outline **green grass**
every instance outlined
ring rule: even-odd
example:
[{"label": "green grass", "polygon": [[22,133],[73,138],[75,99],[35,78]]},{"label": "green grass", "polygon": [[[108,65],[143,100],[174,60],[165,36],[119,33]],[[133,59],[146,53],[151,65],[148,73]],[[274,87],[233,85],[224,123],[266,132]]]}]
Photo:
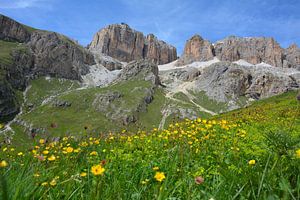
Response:
[{"label": "green grass", "polygon": [[225,103],[218,102],[209,98],[205,93],[204,91],[198,92],[197,93],[190,91],[196,98],[194,100],[195,102],[205,108],[214,112],[219,113],[221,111],[225,112],[228,108],[228,105]]},{"label": "green grass", "polygon": [[31,80],[30,86],[32,87],[28,90],[27,97],[27,104],[34,104],[35,106],[39,106],[45,99],[50,97],[51,96],[75,89],[80,87],[80,83],[79,82],[65,79],[49,78],[47,81],[45,77],[41,77],[37,79],[32,81]]},{"label": "green grass", "polygon": [[[139,128],[145,130],[149,130],[158,126],[162,118],[162,114],[161,111],[165,105],[166,99],[164,95],[165,95],[161,89],[155,89],[155,94],[154,92],[153,100],[147,107],[147,112],[144,112],[139,115]],[[138,127],[133,127],[134,130],[134,128],[136,129]]]},{"label": "green grass", "polygon": [[[300,102],[296,100],[297,91],[284,94],[256,102],[247,108],[234,111],[207,119],[185,120],[179,123],[170,124],[166,130],[159,131],[155,129],[147,131],[141,131],[131,132],[127,130],[112,134],[104,133],[92,138],[90,134],[76,137],[65,137],[58,143],[39,144],[40,136],[32,140],[32,148],[26,148],[21,152],[25,155],[20,155],[19,150],[11,151],[12,146],[2,146],[0,155],[1,159],[7,162],[8,166],[0,168],[2,186],[0,190],[1,197],[7,196],[12,199],[157,199],[300,199],[300,193],[300,119],[299,112]],[[96,176],[93,172],[92,167],[99,165],[105,169],[104,174]],[[160,105],[165,101],[158,92],[156,100],[151,106]],[[92,99],[91,91],[81,91],[82,99]],[[155,177],[156,172],[163,172],[165,177],[160,183]],[[203,178],[204,182],[194,182],[197,177]],[[126,86],[114,85],[114,91]],[[149,106],[149,111],[154,113],[156,109]],[[55,160],[47,160],[51,155],[55,156]],[[105,89],[94,88],[96,93]],[[86,176],[80,176],[81,172],[86,172]],[[160,114],[151,113],[156,117]],[[134,83],[129,82],[127,87]],[[86,97],[82,94],[91,96]]]},{"label": "green grass", "polygon": [[[120,109],[123,114],[133,115],[137,116],[138,120],[137,123],[132,124],[127,128],[134,129],[145,127],[148,129],[158,125],[161,118],[160,109],[165,101],[163,93],[160,89],[155,89],[154,99],[152,103],[147,106],[145,112],[135,112],[139,105],[139,103],[144,101],[144,89],[148,89],[152,87],[150,83],[145,81],[132,80],[109,86],[105,88],[92,88],[72,91],[61,95],[59,95],[47,104],[39,106],[20,118],[25,121],[33,124],[34,127],[39,128],[44,128],[49,135],[54,136],[60,136],[66,134],[85,134],[86,132],[85,127],[88,127],[88,132],[91,132],[95,134],[106,131],[116,131],[121,130],[124,126],[122,120],[112,120],[104,115],[108,112],[113,114],[116,108]],[[48,96],[64,90],[70,87],[72,83],[70,82],[63,83],[64,87],[63,89],[57,80],[53,80],[50,84],[42,78],[32,83],[32,87],[28,92],[28,103],[33,103],[36,105],[40,105],[43,99]],[[122,97],[111,103],[106,112],[97,111],[93,103],[98,94],[104,94],[110,91],[115,91],[121,93]],[[57,100],[71,102],[71,107],[62,108],[54,107],[52,102]],[[57,124],[58,128],[52,128],[49,126],[53,123]],[[57,89],[62,89],[61,91]]]}]

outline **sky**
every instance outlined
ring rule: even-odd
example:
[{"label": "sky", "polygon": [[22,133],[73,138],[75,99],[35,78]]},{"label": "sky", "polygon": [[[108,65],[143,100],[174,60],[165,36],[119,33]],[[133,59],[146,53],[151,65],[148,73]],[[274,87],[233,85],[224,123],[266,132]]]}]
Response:
[{"label": "sky", "polygon": [[126,23],[133,28],[146,34],[153,33],[160,39],[165,41],[171,44],[177,48],[180,55],[182,52],[186,41],[195,34],[199,34],[204,38],[214,42],[222,39],[228,36],[233,35],[244,37],[251,37],[258,36],[273,37],[279,42],[282,47],[287,47],[294,42],[300,47],[300,0],[0,0],[0,13],[12,18],[22,23],[36,28],[58,32],[78,41],[85,46],[90,43],[95,33],[102,28],[110,24],[121,23]]}]

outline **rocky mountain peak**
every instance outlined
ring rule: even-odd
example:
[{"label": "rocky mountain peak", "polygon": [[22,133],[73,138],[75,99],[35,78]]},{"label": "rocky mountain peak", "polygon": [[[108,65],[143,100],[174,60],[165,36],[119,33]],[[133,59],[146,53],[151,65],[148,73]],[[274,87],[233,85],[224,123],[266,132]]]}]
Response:
[{"label": "rocky mountain peak", "polygon": [[26,42],[30,39],[30,32],[27,27],[15,21],[10,18],[0,14],[0,39],[5,40],[11,41]]},{"label": "rocky mountain peak", "polygon": [[277,41],[273,38],[269,37],[246,37],[230,36],[218,41],[213,45],[208,41],[199,36],[200,35],[195,35],[187,41],[185,47],[184,52],[180,59],[178,60],[177,65],[180,66],[188,64],[197,61],[204,61],[211,60],[215,55],[220,61],[225,61],[234,62],[242,59],[249,63],[254,64],[265,63],[277,67],[289,67],[296,68],[300,65],[298,59],[300,52],[299,48],[295,45],[291,45],[287,50],[281,48]]},{"label": "rocky mountain peak", "polygon": [[292,44],[286,49],[291,52],[295,52],[295,51],[299,50],[299,48],[297,44],[295,43]]},{"label": "rocky mountain peak", "polygon": [[230,62],[236,61],[242,59],[252,64],[256,64],[264,62],[273,66],[282,67],[283,50],[279,45],[273,38],[257,37],[248,37],[244,38],[238,37],[229,37],[216,43],[215,48],[215,54],[220,60],[225,61],[232,61]]},{"label": "rocky mountain peak", "polygon": [[213,59],[214,55],[213,48],[212,44],[207,40],[205,40],[199,35],[193,35],[187,42],[184,49],[184,52],[181,58],[178,60],[177,65],[184,65],[189,64],[195,61],[207,61]]},{"label": "rocky mountain peak", "polygon": [[93,39],[89,46],[89,49],[112,57],[121,61],[128,62],[135,60],[144,59],[149,59],[158,64],[163,64],[171,62],[177,59],[177,52],[175,47],[169,45],[164,42],[159,40],[152,34],[145,36],[142,33],[131,28],[126,24],[114,24],[102,29],[94,35]]}]

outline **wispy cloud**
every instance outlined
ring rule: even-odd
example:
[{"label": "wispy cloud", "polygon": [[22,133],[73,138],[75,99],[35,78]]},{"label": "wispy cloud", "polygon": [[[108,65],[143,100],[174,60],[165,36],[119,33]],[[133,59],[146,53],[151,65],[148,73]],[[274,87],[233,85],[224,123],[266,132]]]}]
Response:
[{"label": "wispy cloud", "polygon": [[13,1],[9,0],[2,0],[0,3],[0,8],[3,9],[23,9],[35,7],[49,7],[50,5],[51,0],[17,0]]}]

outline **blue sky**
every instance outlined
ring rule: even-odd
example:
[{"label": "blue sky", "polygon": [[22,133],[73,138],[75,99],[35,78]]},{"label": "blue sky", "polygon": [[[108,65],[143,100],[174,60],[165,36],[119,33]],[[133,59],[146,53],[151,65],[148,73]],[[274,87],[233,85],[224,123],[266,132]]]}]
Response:
[{"label": "blue sky", "polygon": [[94,34],[101,28],[111,24],[124,22],[128,24],[132,27],[146,34],[153,33],[159,38],[177,47],[180,55],[187,39],[196,33],[209,40],[214,42],[230,35],[245,36],[261,36],[274,37],[283,47],[287,47],[292,43],[297,43],[300,47],[300,0],[0,0],[0,13],[8,16],[22,23],[37,28],[59,32],[79,41],[81,44],[86,45],[91,41]]}]

